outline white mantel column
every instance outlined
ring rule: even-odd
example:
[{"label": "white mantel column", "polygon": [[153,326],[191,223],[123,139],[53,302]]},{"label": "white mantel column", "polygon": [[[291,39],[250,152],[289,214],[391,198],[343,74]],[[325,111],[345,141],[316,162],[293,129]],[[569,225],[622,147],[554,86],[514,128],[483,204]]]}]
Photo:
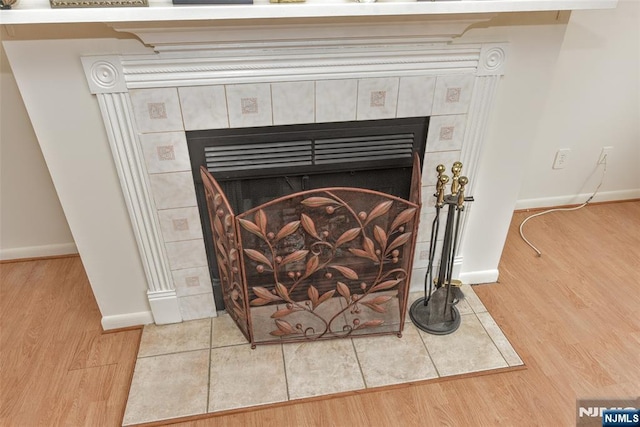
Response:
[{"label": "white mantel column", "polygon": [[82,57],[83,64],[91,92],[97,96],[107,133],[115,164],[139,249],[148,285],[147,295],[155,323],[160,324],[181,322],[182,318],[179,308],[177,295],[171,276],[154,204],[149,187],[146,170],[138,139],[135,122],[132,116],[129,96],[119,56],[103,56],[99,58]]}]

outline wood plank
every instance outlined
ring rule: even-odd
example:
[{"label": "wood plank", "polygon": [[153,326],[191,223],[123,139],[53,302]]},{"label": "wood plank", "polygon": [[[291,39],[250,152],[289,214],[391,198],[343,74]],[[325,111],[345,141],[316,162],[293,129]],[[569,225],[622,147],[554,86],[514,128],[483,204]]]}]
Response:
[{"label": "wood plank", "polygon": [[0,266],[1,274],[0,300],[1,356],[0,425],[48,426],[53,425],[120,425],[141,334],[139,329],[112,334],[103,334],[100,324],[101,316],[78,256],[62,258],[4,264]]}]

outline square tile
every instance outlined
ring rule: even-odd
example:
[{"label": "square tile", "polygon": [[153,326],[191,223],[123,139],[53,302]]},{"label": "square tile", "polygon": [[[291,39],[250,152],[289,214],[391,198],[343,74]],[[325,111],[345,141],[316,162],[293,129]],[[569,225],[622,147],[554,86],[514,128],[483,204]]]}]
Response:
[{"label": "square tile", "polygon": [[207,413],[207,405],[209,358],[209,350],[202,350],[141,358],[137,360],[122,425],[129,425]]},{"label": "square tile", "polygon": [[154,174],[149,176],[149,181],[155,204],[157,209],[165,209],[197,206],[195,188],[191,172],[175,172],[171,173]]},{"label": "square tile", "polygon": [[187,268],[178,270],[174,270],[171,272],[174,284],[178,297],[201,294],[210,292],[212,288],[212,285],[208,267],[201,267]]},{"label": "square tile", "polygon": [[188,321],[188,320],[207,319],[217,316],[215,304],[212,291],[204,294],[178,297],[178,301],[179,307],[183,320]]},{"label": "square tile", "polygon": [[203,267],[208,265],[203,240],[199,239],[200,240],[194,240],[165,243],[165,246],[169,263],[171,270],[175,270],[196,267]]},{"label": "square tile", "polygon": [[[303,310],[292,313],[281,319],[292,325],[300,324],[303,330],[308,331],[307,335],[313,337],[325,332],[326,324],[325,322],[332,318],[343,310],[343,306],[341,302],[342,297],[333,297],[324,302],[315,309],[313,313]],[[277,338],[269,334],[271,331],[278,330],[274,318],[263,318],[266,328],[261,328],[264,333],[260,335],[256,334],[254,339],[257,341],[272,341]],[[333,320],[330,326],[331,330],[341,332],[346,324],[345,316],[343,312]],[[310,301],[298,301],[302,305],[310,305]],[[271,305],[272,313],[276,311],[276,307]],[[320,316],[323,320],[317,317]]]},{"label": "square tile", "polygon": [[435,116],[430,119],[427,139],[426,152],[448,151],[461,150],[464,139],[467,115],[448,115],[446,116]]},{"label": "square tile", "polygon": [[316,81],[316,92],[315,96],[316,108],[316,123],[347,121],[352,121],[356,119],[358,81],[354,79],[352,80],[322,80]]},{"label": "square tile", "polygon": [[203,234],[200,219],[199,211],[197,207],[189,207],[185,208],[168,209],[158,211],[158,216],[163,237],[165,242],[198,239],[202,238]]},{"label": "square tile", "polygon": [[465,295],[465,299],[469,305],[475,313],[480,313],[488,311],[484,305],[473,290],[472,286],[467,284],[463,284],[461,289]]},{"label": "square tile", "polygon": [[441,376],[447,376],[500,368],[508,366],[498,349],[479,321],[475,314],[462,315],[460,327],[454,332],[448,335],[434,335],[419,331],[437,370]]},{"label": "square tile", "polygon": [[358,82],[358,93],[357,116],[357,120],[369,120],[378,119],[395,118],[398,100],[399,78],[370,78],[368,79],[360,79]]},{"label": "square tile", "polygon": [[[421,298],[425,295],[424,286],[424,274],[426,273],[426,269],[419,269],[419,273],[414,272],[420,279],[419,283],[416,282],[416,287],[413,286],[413,279],[412,284],[411,292],[409,295],[409,300],[407,306],[407,310],[409,310],[411,306],[417,299]],[[473,311],[465,299],[457,301],[456,307],[461,315],[469,314],[473,314]],[[411,322],[410,316],[408,314],[405,318],[405,322]]]},{"label": "square tile", "polygon": [[263,84],[251,84],[229,85],[225,86],[230,127],[235,128],[248,127],[269,126],[273,125],[272,112],[271,85],[267,83]]},{"label": "square tile", "polygon": [[351,340],[347,339],[325,341],[283,344],[285,364],[290,399],[295,399],[362,389],[366,387],[364,382]]},{"label": "square tile", "polygon": [[198,130],[228,128],[229,125],[225,89],[221,84],[216,86],[182,87],[178,89],[179,96],[182,108],[185,130]]},{"label": "square tile", "polygon": [[285,307],[283,304],[275,304],[277,305],[255,306],[250,307],[253,331],[253,338],[256,343],[278,340],[277,338],[269,333],[276,328],[274,325],[274,319],[271,317],[276,311]]},{"label": "square tile", "polygon": [[282,125],[306,123],[315,123],[315,85],[313,81],[307,82],[297,82],[275,83],[271,84],[272,96],[273,120],[274,125]]},{"label": "square tile", "polygon": [[[420,293],[420,297],[423,297],[424,287],[425,275],[427,271],[427,268],[417,268],[413,267],[412,274],[410,286],[410,298],[415,294]],[[412,301],[408,301],[408,308],[410,308]],[[404,320],[408,319],[408,314],[407,316]]]},{"label": "square tile", "polygon": [[184,132],[164,132],[160,133],[140,134],[140,142],[145,160],[147,172],[151,174],[170,172],[190,171],[191,167],[186,138]]},{"label": "square tile", "polygon": [[521,359],[502,331],[488,312],[477,313],[478,318],[493,341],[509,366],[515,366],[524,365]]},{"label": "square tile", "polygon": [[[364,336],[374,333],[388,333],[397,335],[400,331],[401,325],[400,306],[401,302],[398,296],[398,289],[391,289],[393,290],[374,292],[362,297],[358,301],[363,304],[357,305],[357,310],[352,311],[353,308],[345,311],[346,324],[353,327],[357,324],[363,324],[368,321],[382,321],[381,325],[354,330],[350,337]],[[373,310],[364,304],[374,302],[377,298],[378,300],[375,304],[384,310],[384,312],[379,312]],[[346,301],[340,298],[342,306],[346,307]],[[379,299],[380,298],[386,299],[386,301]]]},{"label": "square tile", "polygon": [[436,80],[436,76],[414,76],[410,77],[400,77],[397,113],[396,117],[420,117],[431,116]]},{"label": "square tile", "polygon": [[180,131],[184,130],[178,93],[176,88],[155,88],[153,89],[131,89],[129,93],[138,130],[142,133]]},{"label": "square tile", "polygon": [[[418,269],[425,268],[425,270],[428,266],[429,260],[430,240],[426,240],[428,241],[417,242],[415,251],[414,256],[414,261],[413,266]],[[435,252],[433,256],[434,262],[434,275],[437,275],[437,271],[436,266],[440,264],[442,252],[442,241],[438,240],[438,242],[435,247]],[[439,237],[441,237],[445,230],[441,229]]]},{"label": "square tile", "polygon": [[461,315],[471,314],[474,313],[465,297],[465,299],[458,300],[458,302],[456,305],[456,307]]},{"label": "square tile", "polygon": [[243,344],[247,344],[248,342],[232,318],[227,314],[223,314],[212,320],[212,348],[216,348]]},{"label": "square tile", "polygon": [[457,114],[466,114],[470,105],[475,80],[475,76],[471,74],[457,74],[437,77],[432,114],[433,116]]},{"label": "square tile", "polygon": [[287,388],[282,351],[281,345],[260,346],[252,350],[249,345],[240,345],[213,349],[211,351],[211,383],[209,399],[209,412],[282,402],[288,400]]},{"label": "square tile", "polygon": [[210,345],[211,329],[211,319],[204,319],[179,323],[158,326],[153,324],[145,325],[141,339],[138,357],[144,357],[195,350],[208,349]]},{"label": "square tile", "polygon": [[[421,220],[420,218],[421,229],[419,232],[417,241],[431,241],[431,236],[433,223],[436,217],[436,208],[425,208],[425,205],[423,205],[423,210],[421,213]],[[444,237],[444,232],[446,225],[446,211],[442,210],[439,216],[439,227],[438,231],[437,240],[442,241]]]},{"label": "square tile", "polygon": [[422,380],[437,378],[438,374],[421,339],[417,329],[411,323],[404,328],[402,339],[396,336],[364,337],[352,339],[367,387],[376,387]]}]

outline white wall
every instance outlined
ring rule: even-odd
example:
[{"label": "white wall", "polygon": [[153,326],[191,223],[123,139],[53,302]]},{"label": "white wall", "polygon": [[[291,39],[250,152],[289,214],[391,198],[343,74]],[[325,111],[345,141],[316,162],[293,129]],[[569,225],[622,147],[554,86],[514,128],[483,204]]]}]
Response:
[{"label": "white wall", "polygon": [[[607,159],[607,170],[604,182],[595,201],[640,198],[640,2],[634,0],[621,0],[616,10],[578,11],[572,13],[551,85],[551,89],[524,173],[517,208],[549,206],[584,202],[600,183],[603,167],[596,164],[603,146],[613,146],[614,150]],[[560,148],[572,149],[565,169],[553,170],[552,166],[556,152]]]},{"label": "white wall", "polygon": [[496,18],[488,28],[479,28],[468,32],[462,41],[481,40],[506,40],[510,43],[505,75],[501,80],[480,162],[478,175],[469,178],[477,183],[473,191],[475,201],[470,206],[470,215],[462,251],[464,262],[460,277],[464,282],[477,283],[497,281],[499,263],[529,152],[533,144],[541,113],[548,95],[550,84],[566,28],[566,16],[549,13],[533,14],[507,14]]},{"label": "white wall", "polygon": [[108,324],[110,328],[152,321],[146,296],[147,284],[104,128],[99,108],[94,96],[89,92],[80,59],[81,55],[93,52],[141,52],[146,50],[139,41],[108,39],[83,39],[4,41],[6,51],[36,134],[73,234],[96,299],[103,317],[103,326]]},{"label": "white wall", "polygon": [[[0,45],[0,260],[65,254],[78,252],[76,247],[32,127],[3,48]],[[5,30],[1,29],[0,34],[0,41]]]}]

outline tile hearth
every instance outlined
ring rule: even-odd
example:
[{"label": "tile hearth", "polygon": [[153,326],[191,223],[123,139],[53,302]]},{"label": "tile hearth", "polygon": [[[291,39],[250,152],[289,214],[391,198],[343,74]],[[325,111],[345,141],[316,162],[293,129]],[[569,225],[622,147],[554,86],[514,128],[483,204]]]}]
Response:
[{"label": "tile hearth", "polygon": [[[397,384],[407,383],[523,365],[522,361],[470,286],[464,285],[465,298],[457,305],[463,319],[460,328],[451,335],[437,336],[424,333],[415,327],[408,318],[402,338],[395,335],[304,343],[259,346],[253,351],[228,315],[163,326],[147,325],[143,333],[124,418],[123,425],[132,425],[205,414]],[[420,293],[410,294],[410,303],[420,297]]]}]

